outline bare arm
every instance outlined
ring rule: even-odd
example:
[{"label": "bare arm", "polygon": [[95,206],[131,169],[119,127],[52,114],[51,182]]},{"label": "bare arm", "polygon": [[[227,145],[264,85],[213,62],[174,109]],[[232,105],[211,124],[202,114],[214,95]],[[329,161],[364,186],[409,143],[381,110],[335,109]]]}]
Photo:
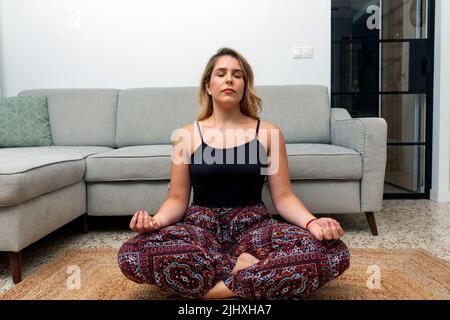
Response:
[{"label": "bare arm", "polygon": [[173,139],[171,170],[170,189],[167,200],[162,204],[159,210],[154,217],[160,222],[161,228],[167,226],[177,223],[181,220],[188,206],[190,197],[191,185],[189,171],[188,155],[189,155],[190,145],[189,132],[184,127],[178,130]]},{"label": "bare arm", "polygon": [[[273,203],[280,214],[287,222],[305,228],[308,222],[316,218],[305,206],[299,198],[293,192],[290,180],[288,166],[288,160],[284,138],[282,132],[277,126],[270,128],[276,130],[277,134],[275,136],[279,139],[271,141],[269,138],[269,156],[271,163],[278,160],[278,169],[270,175],[268,177],[270,191]],[[317,239],[321,240],[326,239],[326,240],[337,239],[344,234],[342,229],[338,222],[333,219],[327,218],[322,218],[316,220],[309,225],[308,229]]]},{"label": "bare arm", "polygon": [[182,218],[187,208],[187,204],[180,200],[175,198],[168,197],[168,198],[161,206],[158,212],[154,217],[160,224],[160,228],[172,225],[178,223]]},{"label": "bare arm", "polygon": [[168,197],[163,203],[156,214],[152,217],[145,211],[137,211],[130,222],[130,227],[133,231],[141,233],[150,232],[179,222],[183,217],[189,203],[191,186],[190,181],[188,158],[190,141],[189,136],[189,131],[183,128],[177,130],[172,139],[173,142],[171,162],[171,168],[170,189]]},{"label": "bare arm", "polygon": [[308,221],[315,218],[311,212],[307,209],[297,196],[293,193],[288,170],[288,161],[284,138],[281,130],[277,127],[272,127],[271,130],[275,130],[276,134],[273,136],[278,138],[278,140],[269,139],[269,155],[272,164],[278,161],[278,169],[270,175],[268,177],[269,186],[272,200],[277,210],[285,220],[293,224],[301,227],[305,227]]}]

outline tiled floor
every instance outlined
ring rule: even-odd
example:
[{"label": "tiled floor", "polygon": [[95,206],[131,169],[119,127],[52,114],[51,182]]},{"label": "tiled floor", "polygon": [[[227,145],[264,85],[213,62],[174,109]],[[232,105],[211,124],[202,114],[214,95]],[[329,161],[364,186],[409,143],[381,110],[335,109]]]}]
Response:
[{"label": "tiled floor", "polygon": [[[427,250],[437,256],[450,261],[450,203],[437,203],[427,200],[384,200],[381,212],[375,214],[380,235],[374,238],[370,233],[369,228],[364,214],[343,214],[331,216],[340,222],[346,232],[342,240],[350,247],[377,248],[419,248]],[[97,218],[91,221],[91,230],[89,234],[80,233],[81,227],[78,220],[69,224],[25,249],[22,255],[23,271],[23,277],[25,278],[67,248],[92,247],[109,247],[118,248],[129,237],[133,234],[128,228],[128,218],[124,217],[117,218]],[[3,251],[0,255],[0,293],[5,291],[13,285],[9,272],[8,256]]]}]

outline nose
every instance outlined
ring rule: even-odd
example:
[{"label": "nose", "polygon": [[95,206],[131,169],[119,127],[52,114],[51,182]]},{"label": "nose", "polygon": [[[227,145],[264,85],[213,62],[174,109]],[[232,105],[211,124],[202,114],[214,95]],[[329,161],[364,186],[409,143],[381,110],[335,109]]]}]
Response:
[{"label": "nose", "polygon": [[225,79],[226,83],[231,83],[232,82],[232,78],[231,74],[227,73]]}]

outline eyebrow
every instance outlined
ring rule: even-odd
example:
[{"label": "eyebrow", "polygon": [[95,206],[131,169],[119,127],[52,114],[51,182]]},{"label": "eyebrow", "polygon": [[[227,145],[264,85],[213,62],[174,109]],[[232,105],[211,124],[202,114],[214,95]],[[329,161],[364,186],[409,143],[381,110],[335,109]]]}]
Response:
[{"label": "eyebrow", "polygon": [[[217,69],[213,72],[222,71],[226,71],[229,69],[225,68],[219,68]],[[232,72],[238,71],[241,72],[243,71],[240,69],[233,69]]]}]

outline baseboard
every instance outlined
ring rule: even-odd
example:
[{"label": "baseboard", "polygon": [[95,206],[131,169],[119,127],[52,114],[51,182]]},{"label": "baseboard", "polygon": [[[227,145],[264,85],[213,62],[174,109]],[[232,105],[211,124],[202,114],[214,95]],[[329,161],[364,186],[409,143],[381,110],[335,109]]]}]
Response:
[{"label": "baseboard", "polygon": [[440,203],[450,202],[450,191],[434,191],[433,189],[431,190],[430,191],[430,200]]}]

